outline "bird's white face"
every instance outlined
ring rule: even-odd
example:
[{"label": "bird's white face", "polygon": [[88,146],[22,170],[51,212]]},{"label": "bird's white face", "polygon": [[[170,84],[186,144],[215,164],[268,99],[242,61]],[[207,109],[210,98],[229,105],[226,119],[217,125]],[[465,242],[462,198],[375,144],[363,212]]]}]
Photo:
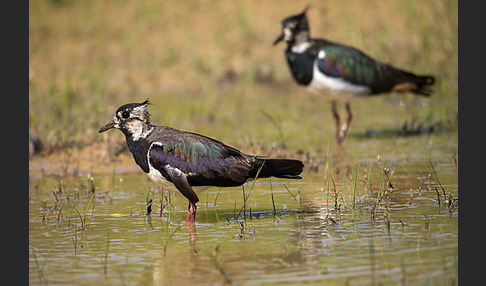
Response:
[{"label": "bird's white face", "polygon": [[118,115],[115,115],[112,121],[114,123],[113,128],[121,129],[120,128],[120,121],[117,116]]},{"label": "bird's white face", "polygon": [[291,29],[292,28],[286,27],[283,29],[284,35],[284,41],[288,42],[292,41],[293,37],[293,33]]},{"label": "bird's white face", "polygon": [[284,41],[289,42],[293,40],[295,35],[295,30],[298,23],[294,21],[289,21],[291,22],[286,23],[282,28],[284,36]]},{"label": "bird's white face", "polygon": [[152,128],[150,128],[150,116],[147,109],[147,104],[141,103],[143,104],[130,104],[120,107],[117,111],[112,121],[111,121],[100,129],[99,132],[103,132],[112,128],[116,128],[120,130],[128,136],[130,136],[133,141],[137,141],[145,138],[149,135]]},{"label": "bird's white face", "polygon": [[278,37],[272,44],[275,45],[282,40],[288,43],[294,42],[298,34],[303,33],[308,34],[308,27],[307,27],[301,23],[306,23],[306,18],[302,19],[301,14],[296,16],[290,17],[281,22],[280,27],[281,33]]},{"label": "bird's white face", "polygon": [[126,121],[124,125],[124,127],[128,132],[131,136],[133,141],[137,141],[141,139],[145,139],[150,133],[149,131],[151,130],[143,121],[137,118],[135,119]]}]

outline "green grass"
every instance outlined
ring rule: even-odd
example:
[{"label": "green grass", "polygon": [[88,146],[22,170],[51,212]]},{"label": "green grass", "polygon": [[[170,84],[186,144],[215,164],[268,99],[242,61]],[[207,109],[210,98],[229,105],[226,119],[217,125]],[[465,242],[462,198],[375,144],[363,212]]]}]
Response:
[{"label": "green grass", "polygon": [[37,255],[37,249],[29,246],[29,250],[30,250],[34,259],[35,264],[38,275],[40,285],[48,285],[48,281],[47,283],[45,276],[44,278],[44,269],[46,264],[44,263],[41,264],[38,260]]},{"label": "green grass", "polygon": [[[259,168],[256,173],[255,177],[252,182],[250,188],[250,189],[246,195],[244,185],[240,186],[242,187],[243,200],[243,204],[239,211],[237,215],[235,216],[234,221],[237,221],[242,213],[243,211],[243,217],[246,223],[246,210],[248,203],[250,197],[252,193],[255,186],[255,184],[264,165],[266,161],[266,159],[264,162]],[[236,201],[235,203],[235,215],[236,213]]]}]

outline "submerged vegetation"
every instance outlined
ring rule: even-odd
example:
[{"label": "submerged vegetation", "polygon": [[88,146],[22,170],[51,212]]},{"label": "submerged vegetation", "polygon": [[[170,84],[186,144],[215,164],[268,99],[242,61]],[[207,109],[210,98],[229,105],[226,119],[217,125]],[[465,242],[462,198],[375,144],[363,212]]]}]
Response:
[{"label": "submerged vegetation", "polygon": [[[164,190],[140,176],[127,174],[112,177],[107,174],[76,178],[61,178],[46,177],[31,184],[30,199],[30,234],[31,278],[49,284],[65,266],[54,266],[63,261],[74,264],[77,273],[89,283],[88,273],[95,272],[111,283],[157,279],[180,282],[189,279],[196,284],[241,283],[270,279],[276,269],[287,269],[287,274],[280,277],[281,281],[299,281],[299,272],[306,273],[307,279],[339,284],[350,279],[361,281],[374,281],[378,284],[405,281],[409,283],[457,283],[457,241],[458,201],[457,180],[457,171],[445,172],[453,163],[428,161],[418,169],[405,170],[381,156],[369,161],[356,160],[350,167],[333,163],[336,158],[331,153],[324,172],[304,178],[302,183],[265,179],[249,182],[241,187],[208,189],[201,199],[198,214],[197,232],[193,233],[184,225],[187,203],[183,197],[171,190]],[[64,246],[60,244],[52,255],[46,247],[54,241],[41,238],[48,232],[57,241],[70,241]],[[136,265],[141,263],[150,269],[150,277],[137,276]],[[262,271],[270,276],[251,276],[251,272],[261,269],[261,263],[268,265]],[[420,275],[425,267],[432,273],[428,278]],[[207,269],[195,279],[192,273],[198,269]],[[189,275],[185,278],[172,273],[176,270]],[[322,183],[323,173],[328,175],[323,189]],[[113,180],[124,182],[113,188]],[[363,268],[370,270],[352,271],[353,267]],[[186,263],[193,266],[179,268]],[[49,256],[51,260],[39,259]]]}]

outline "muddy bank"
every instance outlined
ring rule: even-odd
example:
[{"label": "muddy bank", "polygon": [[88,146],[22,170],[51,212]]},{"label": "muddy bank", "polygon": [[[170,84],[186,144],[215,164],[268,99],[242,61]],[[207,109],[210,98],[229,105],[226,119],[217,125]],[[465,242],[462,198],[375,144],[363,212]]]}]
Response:
[{"label": "muddy bank", "polygon": [[52,152],[42,152],[29,157],[29,177],[34,178],[41,176],[78,176],[90,173],[100,173],[113,172],[113,167],[118,172],[126,172],[137,171],[137,167],[134,163],[131,155],[126,152],[121,152],[118,154],[112,154],[105,144],[95,143],[90,145],[82,147],[74,147]]}]

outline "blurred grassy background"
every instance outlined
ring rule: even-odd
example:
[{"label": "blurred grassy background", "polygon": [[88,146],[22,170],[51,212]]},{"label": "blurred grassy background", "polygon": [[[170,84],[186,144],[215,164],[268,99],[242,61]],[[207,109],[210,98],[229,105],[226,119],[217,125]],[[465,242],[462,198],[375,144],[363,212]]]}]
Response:
[{"label": "blurred grassy background", "polygon": [[325,38],[357,47],[377,59],[420,74],[434,74],[437,79],[434,94],[428,100],[410,95],[402,97],[378,97],[353,103],[354,118],[345,145],[361,138],[352,134],[363,134],[372,127],[378,129],[397,128],[408,121],[435,122],[457,121],[458,71],[458,0],[430,1],[293,1],[162,1],[146,0],[106,1],[30,0],[29,5],[29,127],[41,137],[48,153],[73,147],[80,148],[97,142],[106,148],[125,139],[119,132],[108,132],[100,136],[97,130],[112,118],[116,109],[125,103],[142,101],[149,97],[154,104],[150,108],[153,123],[201,133],[220,140],[248,152],[267,152],[273,147],[314,154],[326,151],[326,146],[334,143],[334,128],[329,104],[293,82],[283,55],[284,45],[272,46],[272,42],[279,34],[279,23],[285,17],[302,11],[307,3],[312,7],[308,12],[312,36]]}]

